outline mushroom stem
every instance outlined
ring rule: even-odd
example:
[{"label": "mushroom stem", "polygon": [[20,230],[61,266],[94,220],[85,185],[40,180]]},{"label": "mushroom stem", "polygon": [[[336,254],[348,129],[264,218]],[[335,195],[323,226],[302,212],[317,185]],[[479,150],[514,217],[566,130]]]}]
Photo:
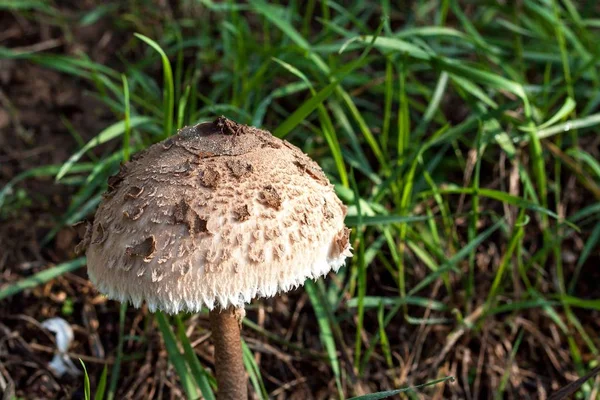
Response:
[{"label": "mushroom stem", "polygon": [[248,400],[247,385],[247,380],[242,358],[242,354],[240,330],[240,311],[232,307],[224,310],[213,309],[209,314],[212,331],[212,335],[215,351],[214,349],[216,375],[218,386],[218,400]]}]

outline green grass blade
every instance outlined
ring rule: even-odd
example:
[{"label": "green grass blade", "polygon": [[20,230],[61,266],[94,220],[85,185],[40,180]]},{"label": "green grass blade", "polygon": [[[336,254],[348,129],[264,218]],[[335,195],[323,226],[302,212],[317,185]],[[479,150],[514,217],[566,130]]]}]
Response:
[{"label": "green grass blade", "polygon": [[350,96],[346,91],[340,90],[340,94],[344,102],[357,123],[361,132],[375,155],[380,164],[384,167],[388,164],[385,156],[378,143],[363,117]]},{"label": "green grass blade", "polygon": [[312,85],[308,84],[308,85],[304,82],[294,82],[284,86],[279,87],[274,90],[259,103],[255,110],[254,115],[252,121],[252,125],[257,126],[262,126],[263,122],[267,109],[274,99],[281,98],[286,96],[295,94],[302,91],[309,89]]},{"label": "green grass blade", "polygon": [[364,315],[365,311],[364,304],[364,299],[366,295],[367,285],[367,266],[365,262],[365,244],[363,239],[362,216],[361,205],[359,191],[354,174],[351,174],[352,185],[358,216],[358,223],[356,229],[356,240],[359,244],[356,256],[356,262],[352,264],[356,270],[352,275],[357,275],[358,287],[357,310],[357,320],[355,336],[354,368],[358,370],[362,347],[362,336],[364,321]]},{"label": "green grass blade", "polygon": [[584,309],[600,311],[600,299],[582,299],[572,296],[563,295],[559,296],[560,301],[564,304],[569,305],[575,307]]},{"label": "green grass blade", "polygon": [[[20,173],[10,180],[0,191],[0,209],[4,204],[5,200],[13,190],[16,184],[26,179],[31,178],[54,176],[60,171],[63,166],[61,165],[48,165],[46,166],[38,167],[27,170]],[[72,173],[76,173],[87,172],[94,169],[94,163],[80,163],[73,166],[70,171]]]},{"label": "green grass blade", "polygon": [[86,264],[86,257],[81,257],[76,259],[63,263],[39,272],[30,277],[26,278],[9,285],[0,290],[0,300],[17,294],[24,290],[38,286],[64,274],[70,272],[72,272],[80,268]]},{"label": "green grass blade", "polygon": [[267,18],[271,23],[275,25],[281,30],[297,45],[303,49],[306,50],[310,49],[310,44],[287,20],[283,14],[283,10],[282,7],[272,5],[260,0],[252,0],[250,2],[255,10]]},{"label": "green grass blade", "polygon": [[387,151],[389,140],[389,134],[391,125],[393,92],[394,87],[393,82],[393,71],[392,62],[388,59],[386,60],[385,81],[385,93],[384,110],[382,131],[381,138],[380,142],[382,147]]},{"label": "green grass blade", "polygon": [[84,371],[84,396],[85,400],[91,400],[91,396],[90,381],[85,364],[81,359],[79,359]]},{"label": "green grass blade", "polygon": [[[381,50],[385,50],[399,53],[400,54],[405,54],[411,57],[419,60],[428,61],[431,59],[431,55],[417,46],[404,40],[380,36],[375,39],[374,46]],[[364,44],[370,43],[374,38],[373,36],[365,36],[355,39]]]},{"label": "green grass blade", "polygon": [[173,134],[173,129],[174,107],[175,102],[174,95],[174,89],[173,74],[170,62],[166,54],[159,44],[147,37],[138,33],[133,35],[146,43],[159,53],[162,62],[163,70],[163,105],[164,121],[163,125],[164,135],[165,138]]},{"label": "green grass blade", "polygon": [[111,370],[111,375],[109,384],[109,388],[107,396],[107,400],[111,400],[115,398],[117,390],[117,386],[120,376],[121,365],[123,357],[123,349],[125,330],[125,318],[128,305],[127,303],[121,303],[119,307],[119,327],[117,347],[114,363]]},{"label": "green grass blade", "polygon": [[103,369],[99,380],[97,386],[94,397],[94,400],[103,400],[105,392],[107,381],[108,366],[106,364]]},{"label": "green grass blade", "polygon": [[316,284],[310,280],[305,281],[305,288],[315,312],[319,327],[319,334],[323,345],[327,353],[328,357],[334,376],[340,399],[344,399],[341,382],[341,372],[334,337],[327,315],[326,311],[317,292],[319,290]]},{"label": "green grass blade", "polygon": [[264,385],[260,370],[254,358],[254,356],[244,340],[242,340],[241,345],[242,345],[243,359],[244,364],[247,372],[248,372],[250,380],[254,386],[257,396],[262,400],[268,400],[268,394]]},{"label": "green grass blade", "polygon": [[503,375],[497,392],[496,391],[495,399],[503,399],[506,386],[511,375],[512,368],[510,368],[514,360],[522,342],[525,331],[521,329],[512,348],[509,359],[507,364],[508,366],[505,371]]},{"label": "green grass blade", "polygon": [[[381,305],[386,306],[395,306],[407,304],[408,305],[416,306],[442,312],[448,311],[448,306],[442,302],[423,297],[415,296],[398,297],[366,296],[363,299],[363,305],[365,309],[370,309],[377,308]],[[358,298],[352,298],[347,301],[346,306],[349,308],[354,308],[358,306]]]},{"label": "green grass blade", "polygon": [[511,263],[513,254],[516,248],[520,243],[524,235],[524,225],[521,219],[525,217],[521,211],[520,220],[515,224],[516,228],[512,235],[507,248],[498,268],[493,282],[488,294],[484,308],[487,310],[490,308],[497,297],[497,292],[502,281],[505,271],[510,263]]},{"label": "green grass blade", "polygon": [[4,0],[0,5],[0,10],[4,10],[16,12],[17,11],[31,10],[36,11],[42,11],[54,15],[58,15],[58,11],[50,5],[47,1],[35,0]]},{"label": "green grass blade", "polygon": [[[58,181],[63,178],[84,154],[91,149],[118,137],[122,135],[126,132],[126,121],[121,121],[113,124],[102,131],[93,139],[88,142],[85,146],[71,156],[63,165],[58,172],[55,179]],[[148,117],[131,117],[129,125],[132,128],[152,121],[152,118]]]},{"label": "green grass blade", "polygon": [[44,67],[50,68],[61,72],[93,81],[94,79],[92,70],[114,79],[119,79],[119,74],[109,67],[96,63],[84,58],[77,58],[70,56],[66,56],[58,54],[38,54],[30,52],[20,52],[0,46],[0,59],[4,58],[13,59],[24,59],[38,64]]},{"label": "green grass blade", "polygon": [[550,127],[538,130],[535,134],[540,139],[547,138],[561,133],[568,132],[571,130],[576,130],[591,127],[600,124],[600,113],[596,113],[585,117],[573,119]]},{"label": "green grass blade", "polygon": [[[415,216],[385,215],[377,215],[375,216],[362,216],[362,225],[367,226],[379,226],[391,224],[403,224],[417,222],[428,221],[434,217],[428,216]],[[345,222],[349,226],[358,226],[358,216],[347,216]]]},{"label": "green grass blade", "polygon": [[[380,302],[378,307],[377,318],[379,329],[380,342],[381,348],[385,358],[388,368],[393,368],[393,360],[389,340],[387,334],[385,330],[384,319],[384,306],[383,302]],[[358,365],[356,368],[358,369]]]},{"label": "green grass blade", "polygon": [[79,20],[79,24],[82,26],[86,26],[91,25],[95,23],[102,18],[109,15],[118,9],[118,4],[101,4],[96,7],[92,8],[89,12],[85,13]]},{"label": "green grass blade", "polygon": [[131,122],[131,118],[129,92],[129,87],[127,79],[125,75],[121,75],[122,79],[124,96],[124,104],[125,108],[124,123],[123,148],[123,161],[126,162],[129,160],[130,154],[130,142]]},{"label": "green grass blade", "polygon": [[549,120],[542,124],[536,129],[540,130],[551,126],[565,118],[575,110],[576,102],[569,96],[565,101],[565,102],[561,107]]},{"label": "green grass blade", "polygon": [[91,214],[100,202],[102,198],[102,194],[98,194],[91,198],[86,202],[79,208],[70,212],[65,215],[66,219],[63,220],[58,223],[51,229],[49,233],[45,235],[41,241],[41,245],[45,246],[49,243],[62,228],[66,225],[71,225],[76,223],[84,219],[87,215]]},{"label": "green grass blade", "polygon": [[273,135],[277,137],[282,138],[288,134],[297,126],[304,121],[305,118],[322,104],[333,92],[339,83],[334,81],[319,91],[312,97],[306,101],[299,107],[283,122],[273,131]]},{"label": "green grass blade", "polygon": [[369,394],[361,396],[349,398],[348,400],[376,400],[388,398],[397,395],[401,393],[413,392],[417,392],[419,389],[435,385],[449,381],[454,383],[454,378],[450,376],[445,378],[438,379],[424,384],[400,389],[381,392]]},{"label": "green grass blade", "polygon": [[[574,229],[578,230],[577,227],[568,221],[562,221],[556,213],[546,208],[532,202],[526,200],[520,197],[514,196],[501,191],[490,189],[481,189],[481,188],[476,191],[479,196],[486,197],[497,200],[504,203],[514,205],[523,208],[532,210],[548,216],[565,223]],[[475,194],[475,191],[471,188],[452,188],[450,189],[445,189],[439,190],[439,194]]]},{"label": "green grass blade", "polygon": [[594,174],[597,179],[600,179],[600,161],[590,154],[580,149],[576,148],[572,148],[567,150],[567,154],[578,160],[587,166],[592,173]]},{"label": "green grass blade", "polygon": [[215,396],[210,384],[207,371],[202,366],[185,332],[185,327],[179,315],[176,315],[174,318],[177,325],[177,332],[179,340],[183,347],[185,358],[198,387],[200,390],[205,400],[215,400]]},{"label": "green grass blade", "polygon": [[159,311],[155,314],[155,318],[158,324],[160,330],[171,362],[178,374],[181,384],[188,399],[196,399],[198,395],[194,382],[194,378],[192,377],[185,360],[184,356],[180,353],[175,335],[174,334],[167,318],[163,313]]},{"label": "green grass blade", "polygon": [[446,92],[449,76],[446,72],[442,72],[438,80],[433,94],[425,112],[421,120],[415,130],[414,135],[419,138],[425,131],[432,120],[437,110],[438,110],[444,94]]},{"label": "green grass blade", "polygon": [[449,259],[437,270],[430,274],[416,285],[408,292],[408,296],[411,296],[426,287],[443,274],[451,270],[456,268],[456,264],[461,260],[468,256],[473,250],[475,248],[490,237],[492,233],[499,229],[505,222],[504,220],[500,219],[493,225],[481,233],[463,247],[453,256]]},{"label": "green grass blade", "polygon": [[184,121],[186,110],[188,100],[190,95],[191,88],[188,84],[185,89],[182,97],[180,100],[178,107],[177,122],[176,127],[177,129],[181,129],[184,125]]}]

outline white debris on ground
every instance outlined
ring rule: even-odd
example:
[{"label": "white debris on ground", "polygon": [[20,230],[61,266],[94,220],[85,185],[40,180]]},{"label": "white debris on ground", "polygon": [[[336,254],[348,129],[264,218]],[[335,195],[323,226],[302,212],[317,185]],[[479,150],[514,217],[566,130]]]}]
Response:
[{"label": "white debris on ground", "polygon": [[81,374],[81,372],[75,365],[66,353],[74,338],[74,333],[69,323],[61,317],[55,317],[46,320],[41,324],[42,326],[55,334],[56,342],[58,353],[54,356],[52,360],[48,365],[49,369],[57,376],[60,377],[66,374],[73,376],[77,376]]}]

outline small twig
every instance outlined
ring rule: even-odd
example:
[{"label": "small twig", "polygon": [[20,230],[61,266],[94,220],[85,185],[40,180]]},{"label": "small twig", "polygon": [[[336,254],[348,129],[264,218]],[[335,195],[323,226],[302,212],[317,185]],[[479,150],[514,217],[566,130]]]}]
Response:
[{"label": "small twig", "polygon": [[13,399],[15,395],[14,390],[15,392],[15,385],[8,372],[0,362],[0,390],[3,395],[2,399]]},{"label": "small twig", "polygon": [[304,384],[309,380],[305,377],[300,377],[302,378],[295,379],[280,386],[272,392],[270,393],[269,397],[271,398],[275,398],[279,395],[280,395],[294,387],[303,384]]},{"label": "small twig", "polygon": [[57,350],[46,346],[35,343],[30,343],[29,346],[32,350],[38,351],[50,354],[65,354],[70,358],[74,360],[80,359],[86,362],[100,364],[102,365],[115,363],[113,358],[102,359],[95,357],[77,353],[69,352],[61,353]]},{"label": "small twig", "polygon": [[[48,144],[50,145],[41,146],[25,151],[14,154],[9,154],[5,156],[0,157],[0,163],[7,162],[13,160],[18,161],[22,160],[39,155],[46,152],[50,152],[55,150],[55,144]],[[14,153],[11,150],[10,153]]]},{"label": "small twig", "polygon": [[436,359],[431,367],[432,369],[436,369],[438,365],[442,362],[448,353],[465,333],[470,330],[472,325],[480,318],[484,311],[484,307],[480,304],[471,314],[466,317],[460,327],[459,327],[448,335],[445,346],[444,347]]},{"label": "small twig", "polygon": [[11,51],[14,53],[21,54],[25,53],[29,54],[43,51],[55,48],[60,47],[63,43],[61,39],[50,39],[45,41],[33,44],[33,45],[12,48]]}]

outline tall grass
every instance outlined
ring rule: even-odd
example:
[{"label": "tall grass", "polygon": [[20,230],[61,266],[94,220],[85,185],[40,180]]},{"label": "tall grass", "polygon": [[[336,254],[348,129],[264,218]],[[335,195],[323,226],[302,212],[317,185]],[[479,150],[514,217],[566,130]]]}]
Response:
[{"label": "tall grass", "polygon": [[[459,1],[420,1],[410,8],[395,9],[392,2],[310,2],[306,8],[296,1],[285,7],[258,0],[243,3],[202,1],[200,6],[185,1],[176,19],[148,27],[143,34],[134,34],[143,55],[112,68],[86,58],[43,53],[22,53],[0,47],[0,57],[36,63],[83,80],[114,115],[113,122],[62,164],[25,172],[0,190],[0,205],[10,199],[12,189],[22,179],[52,174],[59,185],[74,174],[88,174],[60,222],[65,225],[92,213],[110,175],[129,154],[174,133],[175,128],[226,115],[242,123],[261,125],[297,145],[319,161],[349,209],[347,224],[352,225],[356,255],[336,278],[305,285],[319,330],[322,348],[339,398],[356,396],[368,365],[382,362],[390,372],[406,367],[399,338],[392,338],[389,327],[406,324],[412,332],[426,326],[442,329],[451,345],[456,332],[477,339],[487,323],[512,324],[533,308],[568,344],[568,358],[582,374],[588,369],[582,354],[598,358],[598,337],[591,337],[576,309],[600,310],[600,303],[579,296],[580,279],[600,241],[600,166],[597,149],[588,148],[600,123],[598,24],[593,5],[576,5],[569,1],[482,2],[468,8]],[[206,370],[197,361],[179,319],[175,335],[168,319],[159,314],[156,318],[185,394],[211,398],[212,390]],[[258,397],[267,397],[269,388],[245,346],[245,360]],[[523,330],[509,338],[507,364],[520,362],[517,351],[531,333]],[[563,265],[563,252],[574,236],[583,242],[574,265]],[[499,377],[498,396],[512,389],[509,370]],[[31,286],[31,280],[0,289],[0,298]],[[565,185],[571,177],[577,182],[577,200],[569,199]],[[157,17],[150,8],[127,10],[140,18]],[[84,265],[77,260],[56,268],[59,273]],[[580,393],[587,397],[595,389],[589,384]],[[102,9],[111,18],[120,18],[113,9]],[[461,381],[457,393],[473,383]],[[93,165],[88,162],[91,153],[99,158]],[[441,344],[440,355],[451,357]],[[272,333],[271,340],[287,341]],[[408,382],[393,380],[397,388]],[[249,333],[259,328],[246,324]],[[480,261],[491,254],[490,264]]]}]

